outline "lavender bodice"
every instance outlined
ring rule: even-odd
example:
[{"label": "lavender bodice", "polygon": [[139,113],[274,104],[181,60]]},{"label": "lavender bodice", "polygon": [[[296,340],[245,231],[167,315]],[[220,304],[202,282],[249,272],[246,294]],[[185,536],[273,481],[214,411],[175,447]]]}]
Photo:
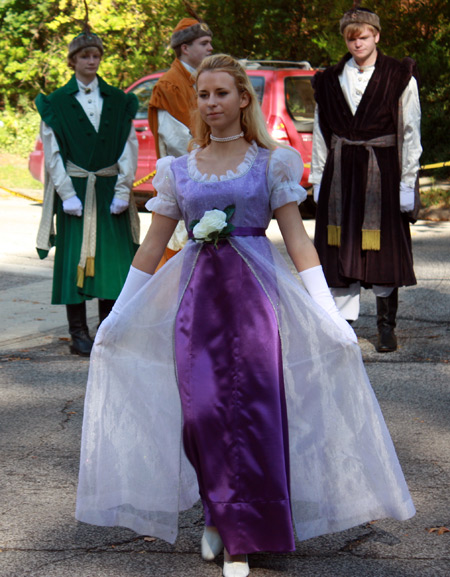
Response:
[{"label": "lavender bodice", "polygon": [[187,228],[193,219],[200,219],[206,211],[215,208],[222,210],[230,205],[235,205],[236,209],[232,221],[236,227],[258,227],[267,228],[272,215],[269,199],[269,192],[265,175],[265,171],[270,152],[262,149],[255,159],[251,167],[243,174],[224,181],[215,182],[209,181],[200,183],[189,176],[187,157],[175,160],[172,165],[176,185],[178,202]]},{"label": "lavender bodice", "polygon": [[250,148],[243,162],[234,173],[230,172],[224,177],[216,177],[208,178],[196,169],[195,152],[179,158],[167,157],[158,161],[154,185],[158,192],[158,196],[150,200],[146,206],[149,210],[177,219],[183,219],[188,229],[190,223],[201,218],[207,210],[218,209],[222,210],[232,204],[236,209],[231,222],[237,227],[250,227],[267,228],[274,210],[290,202],[301,203],[307,195],[299,184],[303,168],[302,160],[294,150],[285,148],[276,150],[272,152],[266,149],[258,148],[254,143]]}]

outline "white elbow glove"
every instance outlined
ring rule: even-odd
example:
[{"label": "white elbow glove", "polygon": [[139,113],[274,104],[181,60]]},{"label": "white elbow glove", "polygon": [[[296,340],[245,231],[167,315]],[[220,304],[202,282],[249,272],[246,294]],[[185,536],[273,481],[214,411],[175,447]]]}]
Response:
[{"label": "white elbow glove", "polygon": [[82,216],[83,206],[81,201],[77,195],[75,195],[63,201],[63,211],[67,214],[80,217]]},{"label": "white elbow glove", "polygon": [[126,210],[128,209],[129,203],[128,201],[118,198],[114,197],[110,206],[110,210],[111,214],[115,214],[116,215],[120,214]]},{"label": "white elbow glove", "polygon": [[114,323],[123,307],[145,284],[152,276],[152,275],[136,268],[131,265],[131,266],[122,290],[113,307],[110,314],[102,322],[97,332],[94,344],[99,345],[103,340],[106,331],[114,325]]},{"label": "white elbow glove", "polygon": [[332,296],[326,281],[323,271],[322,266],[319,265],[299,272],[302,281],[306,289],[312,298],[320,307],[324,309],[342,331],[345,337],[353,343],[357,343],[357,338],[355,333],[347,321],[343,318],[338,309]]},{"label": "white elbow glove", "polygon": [[315,202],[318,203],[319,196],[320,192],[320,184],[314,184],[313,187],[313,197]]},{"label": "white elbow glove", "polygon": [[414,209],[415,196],[415,192],[414,188],[407,186],[404,182],[400,182],[400,212],[408,212]]},{"label": "white elbow glove", "polygon": [[152,275],[134,267],[131,265],[125,282],[121,292],[112,309],[115,314],[119,314],[124,305],[141,289],[152,276]]}]

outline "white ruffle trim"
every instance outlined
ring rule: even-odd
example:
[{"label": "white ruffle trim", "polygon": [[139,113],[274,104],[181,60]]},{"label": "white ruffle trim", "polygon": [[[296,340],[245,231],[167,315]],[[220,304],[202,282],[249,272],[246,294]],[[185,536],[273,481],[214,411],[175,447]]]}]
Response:
[{"label": "white ruffle trim", "polygon": [[252,143],[247,151],[242,163],[238,165],[235,171],[229,170],[224,175],[206,174],[202,174],[198,169],[196,156],[200,149],[193,150],[189,155],[188,160],[188,175],[194,180],[200,182],[216,182],[229,180],[241,177],[250,170],[255,160],[258,153],[258,145],[253,141]]}]

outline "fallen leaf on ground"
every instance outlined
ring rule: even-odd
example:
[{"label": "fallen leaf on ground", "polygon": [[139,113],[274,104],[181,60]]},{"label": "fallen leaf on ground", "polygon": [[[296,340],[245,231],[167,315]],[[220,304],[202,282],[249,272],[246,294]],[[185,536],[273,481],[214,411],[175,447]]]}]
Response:
[{"label": "fallen leaf on ground", "polygon": [[450,529],[444,526],[440,526],[442,527],[433,527],[428,529],[428,533],[436,533],[439,535],[441,535],[447,532],[450,532]]}]

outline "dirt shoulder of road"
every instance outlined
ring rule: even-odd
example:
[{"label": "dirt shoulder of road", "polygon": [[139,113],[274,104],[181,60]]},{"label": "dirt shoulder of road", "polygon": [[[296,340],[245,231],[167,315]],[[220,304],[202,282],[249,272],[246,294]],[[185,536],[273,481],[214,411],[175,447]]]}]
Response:
[{"label": "dirt shoulder of road", "polygon": [[450,207],[446,207],[445,205],[441,204],[425,208],[422,208],[419,212],[419,219],[423,220],[438,221],[450,221]]}]

